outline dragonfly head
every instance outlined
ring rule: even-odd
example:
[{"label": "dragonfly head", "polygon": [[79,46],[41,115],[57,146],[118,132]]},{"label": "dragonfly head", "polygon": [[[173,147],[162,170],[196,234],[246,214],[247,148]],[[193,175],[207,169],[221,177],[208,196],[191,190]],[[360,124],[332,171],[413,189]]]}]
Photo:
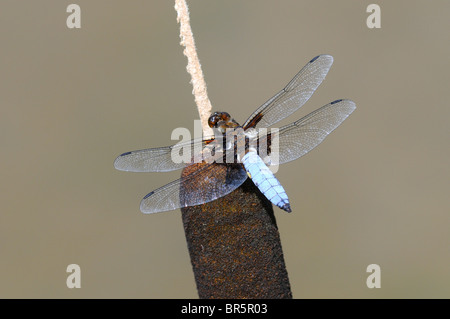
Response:
[{"label": "dragonfly head", "polygon": [[210,116],[208,120],[208,124],[211,128],[215,128],[220,130],[224,134],[226,130],[228,128],[236,128],[240,125],[226,112],[215,112]]}]

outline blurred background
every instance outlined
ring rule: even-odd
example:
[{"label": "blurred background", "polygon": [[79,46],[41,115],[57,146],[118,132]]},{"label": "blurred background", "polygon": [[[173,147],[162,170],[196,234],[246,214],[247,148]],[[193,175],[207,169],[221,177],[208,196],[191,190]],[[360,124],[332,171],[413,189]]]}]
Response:
[{"label": "blurred background", "polygon": [[[190,0],[191,23],[214,110],[227,111],[240,123],[281,88],[314,56],[325,53],[335,58],[327,78],[307,104],[279,125],[290,123],[329,102],[343,97],[356,101],[357,109],[325,142],[306,156],[280,167],[277,176],[289,195],[293,213],[275,210],[294,298],[450,298],[449,157],[450,44],[448,40],[450,1],[381,1],[381,29],[368,29],[366,8],[372,1],[295,1],[245,0],[210,1]],[[169,136],[175,127],[192,128],[198,116],[181,46],[173,1],[75,1],[81,8],[81,29],[66,28],[66,8],[72,1],[3,1],[0,13],[0,144],[2,157],[0,191],[0,298],[198,298],[179,211],[144,216],[138,209],[143,195],[179,177],[180,172],[136,174],[116,171],[112,165],[116,156],[127,151],[173,144]],[[66,288],[67,266],[73,263],[81,266],[81,289]],[[366,287],[367,265],[378,264],[381,268],[381,289],[370,289]]]}]

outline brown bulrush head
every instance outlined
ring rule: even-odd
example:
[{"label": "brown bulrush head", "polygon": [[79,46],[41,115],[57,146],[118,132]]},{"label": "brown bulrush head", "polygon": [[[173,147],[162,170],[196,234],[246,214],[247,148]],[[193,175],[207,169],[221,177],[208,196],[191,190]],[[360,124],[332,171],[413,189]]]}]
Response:
[{"label": "brown bulrush head", "polygon": [[[181,208],[184,228],[198,292],[200,298],[226,298],[241,299],[292,298],[288,276],[285,264],[278,230],[272,205],[258,189],[249,178],[244,184],[229,194],[216,200],[202,205]],[[201,167],[204,163],[188,165],[183,171],[182,177]],[[184,185],[180,191],[180,197],[183,198],[184,191],[195,185],[200,185],[206,182],[193,180],[189,182],[194,184]]]}]

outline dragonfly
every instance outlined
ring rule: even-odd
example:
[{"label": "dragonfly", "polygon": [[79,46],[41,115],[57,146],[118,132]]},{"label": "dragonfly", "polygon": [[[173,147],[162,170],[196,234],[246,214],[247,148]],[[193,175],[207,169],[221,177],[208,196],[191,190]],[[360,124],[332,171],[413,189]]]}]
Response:
[{"label": "dragonfly", "polygon": [[[196,160],[204,163],[199,168],[180,178],[147,194],[141,201],[140,210],[144,213],[155,213],[173,210],[183,207],[194,206],[210,202],[227,195],[243,184],[250,177],[263,195],[275,205],[287,212],[291,212],[291,207],[286,192],[269,167],[295,160],[306,154],[318,145],[354,111],[356,106],[353,101],[346,99],[335,100],[292,123],[273,131],[268,130],[276,123],[291,115],[306,103],[325,78],[333,62],[333,57],[329,55],[319,55],[310,60],[285,87],[257,109],[241,126],[227,112],[216,112],[211,115],[208,121],[209,126],[214,129],[214,137],[193,139],[170,146],[146,149],[123,153],[116,158],[114,164],[115,168],[122,171],[141,172],[166,172],[182,169]],[[192,151],[191,161],[182,162],[173,160],[172,153],[182,149]],[[264,153],[251,145],[259,145],[266,149]],[[243,138],[235,138],[240,131]],[[233,138],[231,144],[227,138],[231,136]],[[278,147],[272,149],[275,140]]]}]

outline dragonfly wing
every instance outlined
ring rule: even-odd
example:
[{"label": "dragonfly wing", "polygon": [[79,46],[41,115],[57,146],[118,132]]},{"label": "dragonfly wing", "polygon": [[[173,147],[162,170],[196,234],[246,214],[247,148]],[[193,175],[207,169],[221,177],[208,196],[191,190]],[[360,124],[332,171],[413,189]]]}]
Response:
[{"label": "dragonfly wing", "polygon": [[[114,164],[115,168],[122,171],[141,172],[166,172],[181,169],[192,161],[192,156],[198,156],[203,149],[211,140],[196,139],[186,142],[182,142],[171,146],[140,150],[123,153],[116,158]],[[181,155],[186,155],[185,160],[180,162],[179,158],[174,158],[173,154]]]},{"label": "dragonfly wing", "polygon": [[355,110],[356,106],[354,102],[350,100],[336,100],[320,108],[297,121],[283,127],[278,131],[279,137],[279,151],[277,155],[276,150],[269,155],[271,165],[276,165],[285,163],[296,159],[304,155],[321,143],[325,138],[328,135],[335,129]]},{"label": "dragonfly wing", "polygon": [[181,207],[193,206],[203,204],[215,200],[228,194],[240,186],[247,178],[247,173],[241,164],[216,164],[199,163],[186,168],[192,170],[189,174],[162,187],[146,195],[141,202],[140,208],[143,213],[155,213],[177,209]]},{"label": "dragonfly wing", "polygon": [[317,88],[322,82],[327,74],[333,62],[332,56],[328,55],[319,55],[310,61],[306,66],[302,68],[292,80],[279,92],[265,103],[253,113],[243,126],[246,129],[250,127],[269,127],[292,114],[302,106],[312,95]]}]

